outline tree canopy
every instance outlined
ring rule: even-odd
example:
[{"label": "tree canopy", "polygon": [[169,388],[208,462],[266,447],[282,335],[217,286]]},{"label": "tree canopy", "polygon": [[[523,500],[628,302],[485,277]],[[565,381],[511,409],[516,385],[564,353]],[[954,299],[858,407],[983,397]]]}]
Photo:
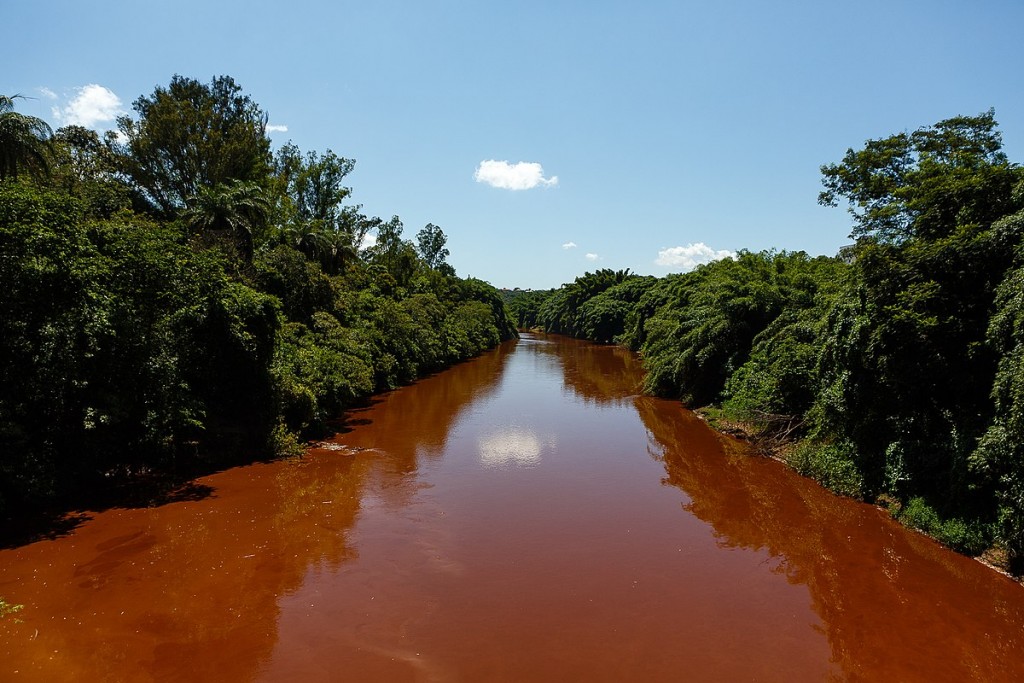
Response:
[{"label": "tree canopy", "polygon": [[151,96],[141,96],[132,104],[137,118],[122,115],[117,122],[123,141],[112,140],[122,170],[161,215],[171,216],[193,203],[202,188],[224,185],[232,181],[266,183],[269,177],[271,157],[269,140],[266,135],[267,116],[230,76],[216,76],[207,84],[175,74],[168,87],[157,86]]},{"label": "tree canopy", "polygon": [[915,131],[867,141],[861,150],[848,150],[841,163],[821,166],[825,189],[819,196],[819,203],[835,207],[841,197],[847,199],[854,222],[852,237],[874,237],[883,241],[898,242],[915,237],[934,239],[949,235],[958,228],[984,227],[1013,210],[1010,191],[1021,178],[1020,169],[1006,160],[993,109],[975,116],[958,116]]},{"label": "tree canopy", "polygon": [[23,96],[18,95],[8,96],[0,94],[0,181],[10,177],[15,178],[21,173],[46,174],[50,166],[47,143],[52,133],[50,126],[41,119],[19,113],[14,110],[15,101]]}]

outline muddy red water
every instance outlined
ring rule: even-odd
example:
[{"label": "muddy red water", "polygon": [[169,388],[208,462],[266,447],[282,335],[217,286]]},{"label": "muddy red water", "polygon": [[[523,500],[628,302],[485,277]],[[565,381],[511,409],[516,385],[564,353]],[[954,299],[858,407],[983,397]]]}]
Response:
[{"label": "muddy red water", "polygon": [[875,508],[834,497],[774,462],[746,455],[741,445],[715,434],[676,403],[638,396],[639,364],[625,351],[557,338],[525,338],[354,411],[332,445],[295,460],[235,469],[198,480],[193,501],[99,513],[64,537],[0,552],[0,596],[25,608],[0,622],[0,681],[999,681],[1024,681],[1024,587],[897,525]]}]

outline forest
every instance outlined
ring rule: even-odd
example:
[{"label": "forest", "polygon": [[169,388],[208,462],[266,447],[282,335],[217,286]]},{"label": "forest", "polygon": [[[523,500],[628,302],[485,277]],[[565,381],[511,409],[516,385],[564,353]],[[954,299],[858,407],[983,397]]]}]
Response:
[{"label": "forest", "polygon": [[301,452],[301,442],[320,433],[349,406],[467,358],[517,335],[497,291],[482,280],[459,278],[448,262],[447,237],[439,226],[428,224],[409,239],[399,218],[365,216],[344,182],[356,163],[330,151],[302,151],[289,142],[273,151],[266,130],[267,116],[230,76],[215,77],[208,83],[177,76],[134,102],[134,116],[122,116],[107,135],[73,125],[53,131],[44,120],[17,112],[19,96],[0,96],[0,415],[0,518],[134,489],[143,481],[184,481],[193,474],[240,462]]},{"label": "forest", "polygon": [[552,290],[507,293],[509,309],[518,326],[630,347],[640,354],[646,371],[645,391],[682,401],[722,427],[738,426],[756,443],[835,492],[885,506],[893,516],[960,551],[984,557],[1021,575],[1024,561],[1024,169],[1007,159],[993,110],[871,140],[822,168],[822,205],[849,207],[853,243],[835,257],[811,257],[802,252],[749,252],[660,278],[602,268]]}]

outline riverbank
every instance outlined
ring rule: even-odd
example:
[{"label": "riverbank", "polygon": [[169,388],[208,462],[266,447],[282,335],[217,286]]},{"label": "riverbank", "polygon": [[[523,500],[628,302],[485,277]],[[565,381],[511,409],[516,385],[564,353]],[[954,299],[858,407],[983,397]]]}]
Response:
[{"label": "riverbank", "polygon": [[[704,407],[693,411],[696,416],[718,432],[746,442],[759,455],[777,461],[800,474],[799,468],[793,465],[793,455],[799,444],[797,439],[790,438],[791,430],[766,429],[762,423],[740,420],[728,416],[718,407]],[[873,500],[869,500],[830,488],[827,483],[808,475],[804,475],[820,484],[834,494],[870,503],[906,527],[927,537],[954,551],[959,552],[956,548],[944,543],[940,537],[919,526],[902,514],[904,507],[899,500],[883,493]],[[1013,575],[1010,571],[1008,554],[1005,549],[997,546],[990,546],[979,554],[961,553],[1024,586],[1024,575]]]}]

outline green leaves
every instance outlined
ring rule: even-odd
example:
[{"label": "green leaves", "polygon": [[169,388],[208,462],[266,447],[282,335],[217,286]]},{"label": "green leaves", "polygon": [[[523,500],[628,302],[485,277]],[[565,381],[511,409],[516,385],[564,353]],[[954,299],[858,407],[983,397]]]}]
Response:
[{"label": "green leaves", "polygon": [[257,238],[264,231],[270,212],[270,203],[264,190],[256,183],[231,180],[226,183],[201,187],[196,196],[189,198],[187,207],[181,217],[188,229],[198,238],[200,243],[207,247],[217,245],[228,246],[228,256],[237,256],[247,263],[252,260]]},{"label": "green leaves", "polygon": [[[628,269],[617,271],[601,269],[593,273],[588,272],[556,291],[541,304],[536,317],[536,323],[552,333],[557,333],[597,340],[607,343],[617,334],[621,333],[627,308],[613,305],[614,294],[583,309],[586,304],[602,293],[637,276],[632,275]],[[617,319],[613,309],[623,318]]]},{"label": "green leaves", "polygon": [[975,116],[958,116],[918,130],[911,134],[901,133],[886,138],[867,141],[860,151],[848,150],[841,163],[821,166],[825,189],[819,196],[819,204],[835,206],[841,197],[847,199],[854,222],[852,238],[873,237],[881,241],[897,243],[911,238],[936,239],[949,235],[959,226],[972,225],[986,227],[993,221],[1016,209],[1010,193],[1022,176],[1019,168],[1008,163],[1002,149],[993,110]]},{"label": "green leaves", "polygon": [[201,190],[236,181],[266,184],[270,170],[270,143],[265,132],[267,117],[229,76],[214,77],[208,85],[176,74],[167,88],[157,87],[151,96],[138,98],[133,104],[137,119],[126,116],[118,118],[118,127],[124,142],[110,140],[111,147],[118,157],[120,167],[161,215],[169,218],[190,204],[190,199],[199,196]]},{"label": "green leaves", "polygon": [[133,216],[93,223],[84,221],[80,204],[63,195],[8,183],[0,186],[0,242],[5,256],[0,271],[0,371],[6,377],[0,392],[0,467],[4,472],[0,494],[9,501],[88,487],[113,474],[121,475],[172,461],[183,444],[204,432],[212,440],[229,421],[245,426],[266,419],[268,369],[277,316],[272,300],[226,278],[222,263],[211,254],[191,251],[177,228]]},{"label": "green leaves", "polygon": [[[727,379],[747,362],[756,338],[786,311],[794,313],[813,305],[818,291],[832,286],[845,266],[834,259],[810,259],[803,253],[759,253],[741,252],[735,260],[724,260],[709,264],[676,279],[662,296],[662,303],[649,312],[646,320],[634,319],[632,325],[643,328],[640,350],[649,369],[646,385],[649,391],[681,398],[690,405],[699,406],[719,401]],[[653,303],[654,299],[647,297],[646,304]]]},{"label": "green leaves", "polygon": [[38,118],[14,112],[14,101],[22,97],[18,95],[8,96],[0,95],[0,181],[9,178],[17,178],[20,173],[26,172],[37,175],[47,175],[50,166],[48,142],[52,132],[48,124]]},{"label": "green leaves", "polygon": [[[59,131],[50,155],[46,124],[13,113],[13,98],[0,97],[0,382],[0,506],[43,501],[160,473],[188,473],[207,457],[221,463],[261,455],[266,448],[297,446],[287,430],[311,431],[376,390],[391,388],[466,358],[516,335],[498,293],[484,281],[457,279],[446,262],[445,233],[431,223],[420,233],[418,248],[403,238],[401,220],[366,217],[357,206],[342,205],[351,191],[342,184],[355,163],[331,152],[302,154],[291,144],[281,149],[272,170],[265,115],[228,76],[205,84],[175,75],[170,85],[134,102],[137,119],[119,119],[121,139],[72,126]],[[24,170],[43,170],[52,160],[55,172],[39,185],[28,183]],[[365,236],[377,229],[377,246],[361,253]]]},{"label": "green leaves", "polygon": [[446,264],[446,260],[450,252],[445,246],[448,239],[439,226],[429,223],[417,233],[417,252],[428,268],[436,269]]}]

